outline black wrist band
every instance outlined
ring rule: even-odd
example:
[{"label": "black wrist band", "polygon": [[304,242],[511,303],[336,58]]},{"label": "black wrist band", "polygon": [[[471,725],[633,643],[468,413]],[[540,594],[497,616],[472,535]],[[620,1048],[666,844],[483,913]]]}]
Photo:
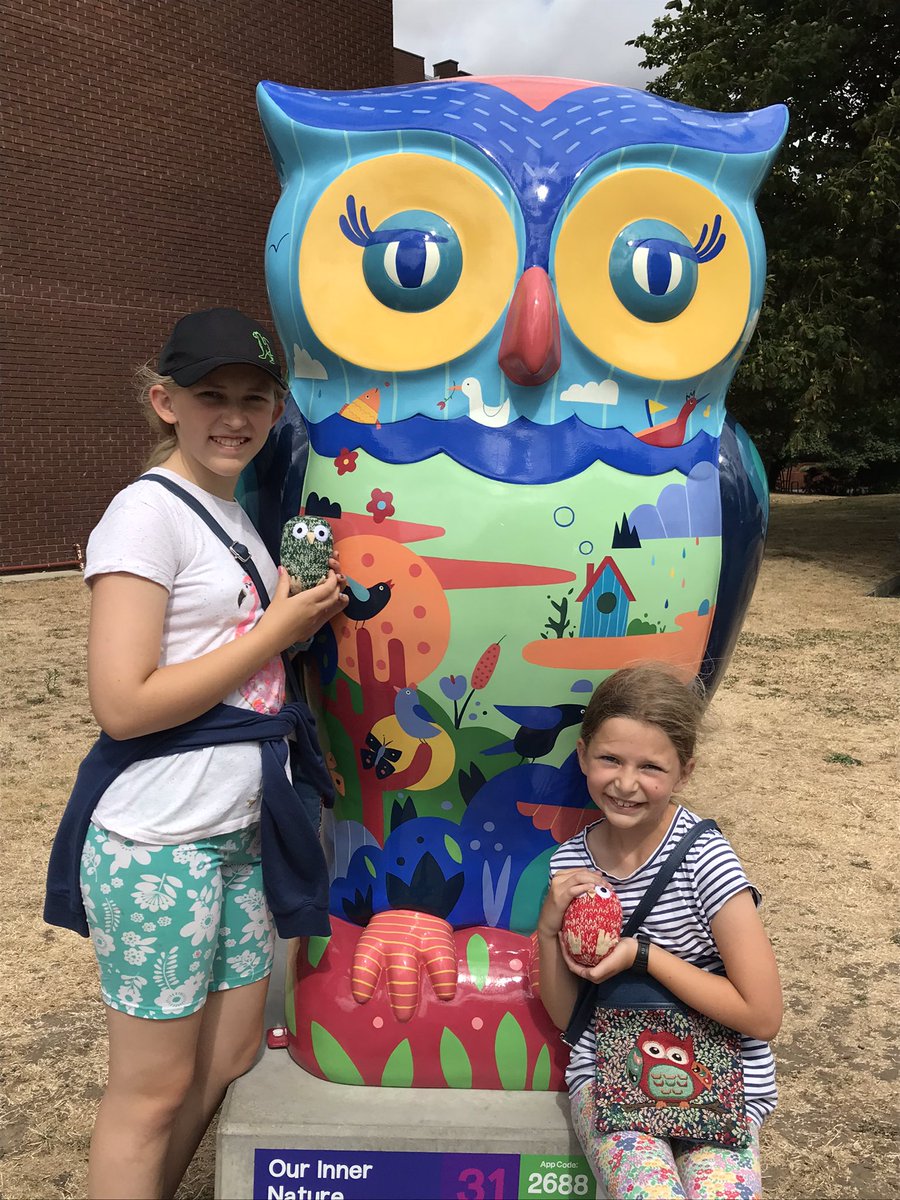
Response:
[{"label": "black wrist band", "polygon": [[632,969],[637,973],[646,974],[648,970],[649,952],[651,943],[649,937],[643,933],[639,933],[634,936],[638,946],[636,955]]}]

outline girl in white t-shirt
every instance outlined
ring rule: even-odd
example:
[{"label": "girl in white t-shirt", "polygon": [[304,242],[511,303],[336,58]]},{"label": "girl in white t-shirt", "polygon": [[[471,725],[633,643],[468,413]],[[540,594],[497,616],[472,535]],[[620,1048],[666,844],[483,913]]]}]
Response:
[{"label": "girl in white t-shirt", "polygon": [[[88,1190],[91,1197],[171,1197],[230,1082],[251,1067],[259,1047],[273,943],[271,916],[263,896],[259,854],[261,772],[259,743],[238,742],[137,761],[112,781],[94,810],[81,862],[81,892],[99,962],[109,1037],[109,1073],[91,1144]],[[117,742],[181,726],[223,702],[259,713],[278,713],[284,699],[284,671],[279,655],[294,643],[308,639],[347,603],[337,560],[321,585],[290,597],[288,576],[276,567],[233,494],[240,473],[259,451],[284,408],[284,388],[268,333],[235,309],[210,309],[179,320],[158,360],[159,374],[145,371],[144,399],[150,419],[164,437],[148,464],[198,499],[235,540],[247,546],[273,600],[264,612],[251,576],[182,500],[151,481],[139,480],[116,496],[88,542],[85,576],[92,590],[87,672],[92,710],[103,731]]]},{"label": "girl in white t-shirt", "polygon": [[694,769],[694,750],[703,708],[702,696],[666,668],[650,664],[618,671],[598,686],[586,711],[576,752],[600,819],[556,851],[550,863],[551,884],[539,917],[540,997],[550,1017],[562,1031],[568,1028],[582,978],[599,983],[629,969],[648,973],[685,1004],[741,1034],[746,1109],[753,1133],[751,1146],[742,1150],[672,1141],[638,1132],[597,1133],[594,1088],[596,1038],[590,1025],[572,1049],[567,1074],[574,1126],[605,1195],[614,1200],[670,1200],[761,1195],[758,1126],[776,1103],[774,1064],[767,1042],[780,1029],[782,998],[775,957],[757,912],[758,896],[725,838],[714,828],[700,834],[635,936],[622,938],[597,966],[587,967],[572,961],[559,934],[568,904],[600,883],[612,882],[627,920],[678,841],[700,819],[675,801]]}]

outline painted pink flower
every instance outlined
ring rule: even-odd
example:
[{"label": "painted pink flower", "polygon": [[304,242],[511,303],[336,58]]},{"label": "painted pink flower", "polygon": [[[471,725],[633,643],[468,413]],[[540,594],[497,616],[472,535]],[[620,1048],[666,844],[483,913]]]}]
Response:
[{"label": "painted pink flower", "polygon": [[358,455],[358,451],[352,451],[346,448],[342,448],[338,455],[333,461],[339,476],[348,473],[355,472]]},{"label": "painted pink flower", "polygon": [[380,523],[390,516],[394,515],[393,496],[392,492],[384,492],[377,488],[373,488],[370,501],[366,504],[366,510],[371,513],[375,522]]}]

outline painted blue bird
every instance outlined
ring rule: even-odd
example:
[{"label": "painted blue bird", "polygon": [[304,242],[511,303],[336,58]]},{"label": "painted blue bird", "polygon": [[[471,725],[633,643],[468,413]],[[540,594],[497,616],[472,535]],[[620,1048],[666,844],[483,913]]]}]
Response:
[{"label": "painted blue bird", "polygon": [[534,760],[550,753],[563,729],[579,724],[584,719],[585,706],[570,703],[553,706],[505,706],[495,705],[496,710],[520,726],[512,740],[482,751],[486,755],[517,752],[524,759]]},{"label": "painted blue bird", "polygon": [[343,614],[349,619],[359,623],[365,622],[378,614],[385,608],[391,597],[392,581],[378,582],[370,588],[347,576],[348,603]]},{"label": "painted blue bird", "polygon": [[419,701],[418,694],[414,686],[396,690],[394,710],[398,722],[405,733],[422,741],[435,737],[443,731],[428,711]]}]

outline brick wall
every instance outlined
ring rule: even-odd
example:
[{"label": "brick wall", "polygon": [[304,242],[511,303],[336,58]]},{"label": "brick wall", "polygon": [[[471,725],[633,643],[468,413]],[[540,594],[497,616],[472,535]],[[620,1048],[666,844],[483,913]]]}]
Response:
[{"label": "brick wall", "polygon": [[382,86],[393,82],[391,0],[0,0],[3,27],[2,66],[9,96],[3,123],[4,239],[2,376],[3,436],[0,440],[0,570],[70,562],[116,489],[134,476],[152,439],[129,393],[132,368],[157,352],[176,317],[193,308],[232,304],[269,323],[263,268],[264,238],[279,188],[258,122],[253,94],[258,80],[332,88]]}]

